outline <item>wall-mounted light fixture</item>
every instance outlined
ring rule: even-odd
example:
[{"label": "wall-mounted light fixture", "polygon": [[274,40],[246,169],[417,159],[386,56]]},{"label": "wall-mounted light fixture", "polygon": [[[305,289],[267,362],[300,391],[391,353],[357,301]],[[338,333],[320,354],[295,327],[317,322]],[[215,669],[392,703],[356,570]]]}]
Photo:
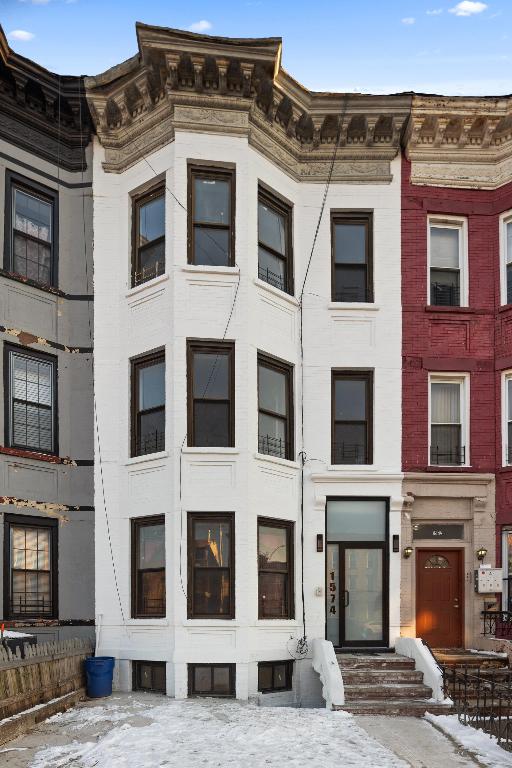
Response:
[{"label": "wall-mounted light fixture", "polygon": [[413,552],[413,548],[410,546],[408,546],[404,548],[403,553],[403,557],[406,559],[410,558]]},{"label": "wall-mounted light fixture", "polygon": [[477,551],[476,556],[479,561],[483,561],[487,554],[487,549],[484,547],[480,547]]}]

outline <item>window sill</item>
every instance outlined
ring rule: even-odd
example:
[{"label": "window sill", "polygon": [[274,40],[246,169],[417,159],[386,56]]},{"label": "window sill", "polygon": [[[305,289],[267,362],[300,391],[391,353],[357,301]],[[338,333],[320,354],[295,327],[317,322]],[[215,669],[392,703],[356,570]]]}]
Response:
[{"label": "window sill", "polygon": [[161,451],[150,454],[146,454],[141,456],[132,457],[128,459],[125,463],[126,466],[130,466],[145,463],[162,460],[169,457],[169,451]]},{"label": "window sill", "polygon": [[185,627],[212,627],[225,628],[226,626],[233,627],[239,627],[240,625],[236,619],[227,618],[223,619],[216,618],[214,619],[205,619],[199,618],[197,619],[187,619],[182,621],[182,625]]},{"label": "window sill", "polygon": [[167,281],[169,278],[169,273],[165,273],[160,275],[137,286],[132,287],[126,292],[125,297],[129,298]]},{"label": "window sill", "polygon": [[451,312],[459,314],[476,313],[477,311],[476,309],[465,305],[463,306],[455,306],[435,305],[431,305],[429,304],[425,306],[425,312],[433,313],[438,312],[445,313],[449,313]]},{"label": "window sill", "polygon": [[332,301],[328,303],[328,310],[349,311],[380,311],[380,306],[374,303],[370,302],[367,303],[363,302],[334,302]]},{"label": "window sill", "polygon": [[378,472],[377,467],[373,464],[356,464],[358,465],[342,464],[337,465],[335,464],[331,464],[327,466],[328,471],[343,472],[350,472],[352,475],[353,473]]},{"label": "window sill", "polygon": [[261,461],[265,461],[271,463],[295,469],[300,469],[300,464],[299,462],[265,454],[255,453],[254,458]]},{"label": "window sill", "polygon": [[264,619],[258,619],[256,626],[259,627],[285,627],[296,628],[299,624],[298,620],[294,619],[288,619],[276,618],[274,619],[266,618]]},{"label": "window sill", "polygon": [[165,627],[169,626],[169,622],[167,618],[161,618],[155,619],[140,617],[142,618],[132,618],[127,620],[125,625],[132,627]]},{"label": "window sill", "polygon": [[214,275],[223,275],[230,276],[239,275],[240,271],[239,267],[233,266],[223,266],[201,265],[187,264],[181,268],[183,272],[187,272],[195,274]]},{"label": "window sill", "polygon": [[460,465],[427,465],[427,471],[432,472],[439,470],[445,471],[447,470],[457,472],[455,471],[460,470],[471,469],[471,464],[464,464]]},{"label": "window sill", "polygon": [[273,296],[282,300],[288,303],[297,308],[299,307],[299,301],[292,295],[269,284],[262,280],[258,278],[254,278],[253,281],[256,286],[260,289],[267,292]]},{"label": "window sill", "polygon": [[201,455],[237,455],[241,452],[235,447],[201,447],[187,446],[182,449],[182,454]]}]

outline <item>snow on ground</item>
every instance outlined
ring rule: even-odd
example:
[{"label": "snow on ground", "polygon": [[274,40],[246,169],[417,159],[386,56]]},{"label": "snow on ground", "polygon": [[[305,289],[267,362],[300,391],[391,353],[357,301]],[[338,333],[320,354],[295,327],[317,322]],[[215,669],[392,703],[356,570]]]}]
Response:
[{"label": "snow on ground", "polygon": [[512,768],[512,753],[506,751],[499,746],[496,739],[483,731],[463,724],[459,722],[457,715],[433,715],[428,713],[424,716],[434,725],[450,736],[458,743],[477,756],[480,761],[489,766],[500,766],[500,768]]},{"label": "snow on ground", "polygon": [[141,715],[133,725],[122,721],[123,708],[108,702],[103,705],[75,709],[51,718],[50,722],[64,728],[70,725],[75,729],[88,724],[91,712],[96,721],[117,719],[117,723],[96,740],[47,747],[37,752],[30,768],[66,768],[71,765],[84,768],[220,768],[336,768],[406,768],[407,764],[373,739],[346,713],[322,710],[260,707],[233,701],[205,700],[167,701],[147,709],[142,703],[137,713]]}]

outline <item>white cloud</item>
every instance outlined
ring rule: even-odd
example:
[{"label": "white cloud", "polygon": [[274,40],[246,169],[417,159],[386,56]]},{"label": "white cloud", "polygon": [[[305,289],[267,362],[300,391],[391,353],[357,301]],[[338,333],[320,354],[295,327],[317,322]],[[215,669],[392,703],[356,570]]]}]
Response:
[{"label": "white cloud", "polygon": [[481,13],[488,8],[488,4],[481,2],[476,2],[472,0],[464,0],[458,3],[455,7],[449,9],[449,12],[457,16],[466,17]]},{"label": "white cloud", "polygon": [[6,36],[10,39],[18,41],[22,41],[27,42],[33,39],[35,36],[34,34],[28,31],[24,30],[13,30]]},{"label": "white cloud", "polygon": [[425,13],[430,16],[437,16],[442,14],[443,13],[443,9],[441,8],[437,9],[434,9],[425,11],[427,12]]},{"label": "white cloud", "polygon": [[207,20],[202,20],[193,23],[189,26],[189,30],[195,32],[204,32],[212,28],[211,22]]},{"label": "white cloud", "polygon": [[413,17],[404,17],[406,18],[402,18],[401,22],[405,25],[411,25],[415,24],[415,18]]}]

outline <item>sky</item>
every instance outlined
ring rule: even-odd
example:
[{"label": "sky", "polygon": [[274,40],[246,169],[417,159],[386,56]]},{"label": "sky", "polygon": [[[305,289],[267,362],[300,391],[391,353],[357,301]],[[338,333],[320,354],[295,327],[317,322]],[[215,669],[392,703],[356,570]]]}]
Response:
[{"label": "sky", "polygon": [[512,94],[512,0],[461,0],[330,0],[318,3],[305,0],[241,0],[237,2],[188,0],[184,4],[164,0],[0,0],[0,20],[12,49],[59,74],[97,74],[137,53],[135,21],[223,36],[254,37],[278,36],[283,38],[283,66],[295,78],[312,90],[382,93],[409,91],[449,94],[495,95]]}]

